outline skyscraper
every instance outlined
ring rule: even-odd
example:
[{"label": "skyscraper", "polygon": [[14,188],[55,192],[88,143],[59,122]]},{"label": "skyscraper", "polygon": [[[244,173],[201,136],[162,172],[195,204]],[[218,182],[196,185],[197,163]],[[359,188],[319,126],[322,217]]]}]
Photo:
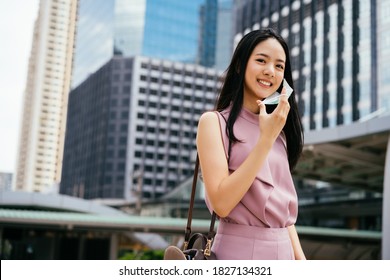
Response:
[{"label": "skyscraper", "polygon": [[61,176],[62,157],[68,94],[70,86],[72,59],[76,16],[77,0],[41,0],[38,17],[35,23],[34,32],[24,96],[24,102],[15,181],[14,186],[17,190],[32,191],[40,191],[59,183]]},{"label": "skyscraper", "polygon": [[386,63],[390,58],[390,15],[390,2],[375,0],[344,0],[340,1],[332,0],[298,0],[294,1],[247,0],[243,1],[235,1],[236,17],[235,43],[250,30],[266,27],[271,27],[277,30],[288,42],[290,49],[298,105],[302,114],[302,119],[305,130],[311,130],[351,123],[377,113],[390,111],[390,75]]},{"label": "skyscraper", "polygon": [[199,64],[207,67],[211,67],[215,66],[216,52],[217,27],[218,5],[218,0],[205,0],[205,4],[201,6],[200,11],[200,31],[198,49],[198,62]]},{"label": "skyscraper", "polygon": [[78,18],[73,80],[72,87],[76,86],[104,64],[115,54],[120,54],[126,57],[138,55],[183,62],[196,63],[198,54],[198,43],[200,23],[200,7],[206,0],[195,0],[189,1],[173,0],[79,0]]},{"label": "skyscraper", "polygon": [[218,7],[216,39],[216,44],[215,65],[214,67],[220,70],[225,70],[229,63],[232,55],[233,47],[234,18],[233,17],[233,0],[218,0]]}]

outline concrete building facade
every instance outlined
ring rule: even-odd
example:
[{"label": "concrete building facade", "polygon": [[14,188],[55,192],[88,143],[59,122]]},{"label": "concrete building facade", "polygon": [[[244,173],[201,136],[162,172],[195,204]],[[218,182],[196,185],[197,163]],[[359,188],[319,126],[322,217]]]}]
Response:
[{"label": "concrete building facade", "polygon": [[59,193],[91,199],[111,199],[129,201],[144,198],[157,198],[180,183],[191,175],[194,167],[191,159],[194,155],[197,123],[202,112],[213,108],[219,81],[220,74],[217,70],[200,66],[138,56],[127,58],[119,56],[111,60],[70,93],[62,178]]}]

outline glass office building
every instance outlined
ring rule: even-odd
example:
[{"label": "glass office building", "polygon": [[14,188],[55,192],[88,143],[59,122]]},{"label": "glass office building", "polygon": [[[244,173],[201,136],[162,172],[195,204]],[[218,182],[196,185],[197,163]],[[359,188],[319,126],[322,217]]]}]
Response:
[{"label": "glass office building", "polygon": [[72,87],[85,79],[99,68],[112,57],[113,53],[114,21],[114,5],[115,1],[111,0],[79,0],[78,4],[75,45],[72,78]]},{"label": "glass office building", "polygon": [[200,13],[200,29],[198,57],[199,64],[208,67],[214,67],[216,63],[216,50],[217,28],[218,4],[218,0],[206,0],[204,5],[201,6]]},{"label": "glass office building", "polygon": [[215,63],[215,68],[222,70],[226,69],[230,61],[233,49],[233,31],[234,27],[233,22],[233,0],[218,0],[217,30]]},{"label": "glass office building", "polygon": [[126,56],[140,55],[183,62],[196,63],[198,54],[198,43],[200,23],[200,8],[206,0],[194,0],[190,1],[170,0],[79,0],[77,31],[73,77],[73,87],[79,84],[111,58],[114,54]]},{"label": "glass office building", "polygon": [[266,27],[271,27],[277,30],[288,42],[292,61],[293,73],[298,102],[305,130],[320,129],[326,127],[331,127],[365,119],[377,114],[387,114],[390,109],[390,74],[386,69],[390,56],[390,1],[360,0],[356,1],[348,0],[319,0],[315,1],[307,0],[281,0],[277,1],[265,0],[246,0],[244,1],[235,1],[236,20],[235,43],[245,34],[251,30]]}]

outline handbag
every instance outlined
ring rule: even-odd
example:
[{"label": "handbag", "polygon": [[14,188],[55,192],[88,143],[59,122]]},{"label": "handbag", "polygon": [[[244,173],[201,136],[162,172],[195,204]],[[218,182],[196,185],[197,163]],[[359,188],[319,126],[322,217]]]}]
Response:
[{"label": "handbag", "polygon": [[212,243],[215,235],[214,227],[216,218],[216,213],[213,211],[211,219],[209,231],[206,235],[202,233],[191,233],[192,214],[194,203],[197,180],[199,168],[199,158],[197,154],[194,173],[193,179],[191,195],[189,208],[188,212],[187,225],[185,231],[184,243],[183,244],[183,250],[177,247],[172,245],[167,247],[164,252],[164,260],[215,260],[216,258],[215,254],[211,250]]}]

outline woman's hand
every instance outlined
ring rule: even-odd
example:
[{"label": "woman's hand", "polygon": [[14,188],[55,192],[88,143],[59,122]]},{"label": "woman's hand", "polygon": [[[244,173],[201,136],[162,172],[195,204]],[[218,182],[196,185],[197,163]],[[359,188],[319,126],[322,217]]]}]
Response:
[{"label": "woman's hand", "polygon": [[270,144],[274,142],[279,135],[283,128],[286,122],[290,107],[286,93],[286,88],[285,90],[284,86],[281,94],[279,103],[273,112],[269,115],[266,111],[266,105],[259,100],[256,101],[260,109],[259,118],[260,137],[268,140]]}]

